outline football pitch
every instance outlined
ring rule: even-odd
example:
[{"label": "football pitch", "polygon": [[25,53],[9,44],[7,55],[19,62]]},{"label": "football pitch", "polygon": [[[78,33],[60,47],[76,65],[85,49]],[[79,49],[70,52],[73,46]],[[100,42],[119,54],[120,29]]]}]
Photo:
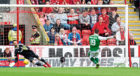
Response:
[{"label": "football pitch", "polygon": [[82,67],[81,68],[77,67],[79,68],[0,68],[0,76],[140,76],[140,68],[115,68],[117,67],[111,68],[103,68],[95,69],[94,67],[90,67],[86,68]]}]

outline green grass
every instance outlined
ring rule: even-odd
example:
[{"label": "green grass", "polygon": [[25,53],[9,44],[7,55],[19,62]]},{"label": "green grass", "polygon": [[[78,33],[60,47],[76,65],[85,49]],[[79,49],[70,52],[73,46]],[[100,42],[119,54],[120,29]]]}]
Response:
[{"label": "green grass", "polygon": [[0,68],[0,76],[140,76],[140,68],[115,68],[117,67],[113,68],[103,68],[95,69],[94,67],[82,68],[83,67],[79,68],[80,67],[76,68]]}]

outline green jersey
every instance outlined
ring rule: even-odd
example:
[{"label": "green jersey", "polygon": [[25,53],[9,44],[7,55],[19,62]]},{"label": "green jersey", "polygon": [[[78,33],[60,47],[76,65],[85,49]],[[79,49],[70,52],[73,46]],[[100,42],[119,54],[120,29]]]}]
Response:
[{"label": "green jersey", "polygon": [[100,41],[99,36],[96,34],[92,35],[89,37],[90,48],[90,51],[97,51],[99,49]]}]

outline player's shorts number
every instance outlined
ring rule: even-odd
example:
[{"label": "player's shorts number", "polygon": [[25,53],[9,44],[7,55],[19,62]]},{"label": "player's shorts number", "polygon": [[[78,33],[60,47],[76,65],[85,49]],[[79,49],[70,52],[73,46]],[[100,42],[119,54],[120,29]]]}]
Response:
[{"label": "player's shorts number", "polygon": [[96,44],[96,40],[91,40],[91,42],[90,42],[92,46],[95,46]]}]

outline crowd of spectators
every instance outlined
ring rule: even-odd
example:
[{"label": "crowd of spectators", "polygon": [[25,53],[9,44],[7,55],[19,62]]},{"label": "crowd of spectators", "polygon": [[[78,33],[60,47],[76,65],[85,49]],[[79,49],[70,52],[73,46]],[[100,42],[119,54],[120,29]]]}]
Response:
[{"label": "crowd of spectators", "polygon": [[69,5],[76,4],[111,4],[114,2],[111,0],[31,0],[32,4],[47,4],[45,3],[49,1],[50,4],[61,4],[59,5],[64,4],[71,4]]},{"label": "crowd of spectators", "polygon": [[[111,36],[112,35],[116,35],[116,39],[111,39],[105,43],[102,43],[103,41],[102,42],[101,40],[101,44],[110,45],[125,45],[122,43],[125,43],[125,36],[124,29],[125,25],[122,21],[121,23],[121,18],[120,18],[118,13],[117,12],[117,8],[113,7],[104,8],[99,7],[93,8],[71,8],[62,8],[54,7],[56,8],[50,7],[44,7],[42,8],[35,8],[37,12],[39,12],[38,14],[40,18],[40,22],[41,22],[50,40],[49,43],[51,45],[89,45],[89,41],[88,37],[93,34],[94,34],[94,30],[97,29],[99,30],[99,35],[105,37]],[[48,5],[55,4],[61,5],[62,4],[71,4],[69,5],[76,4],[89,4],[87,5],[94,4],[98,5],[109,4],[113,5],[113,1],[109,0],[94,0],[96,2],[93,2],[93,0],[32,0],[31,0],[32,4],[44,4]],[[113,42],[110,42],[111,41]]]}]

